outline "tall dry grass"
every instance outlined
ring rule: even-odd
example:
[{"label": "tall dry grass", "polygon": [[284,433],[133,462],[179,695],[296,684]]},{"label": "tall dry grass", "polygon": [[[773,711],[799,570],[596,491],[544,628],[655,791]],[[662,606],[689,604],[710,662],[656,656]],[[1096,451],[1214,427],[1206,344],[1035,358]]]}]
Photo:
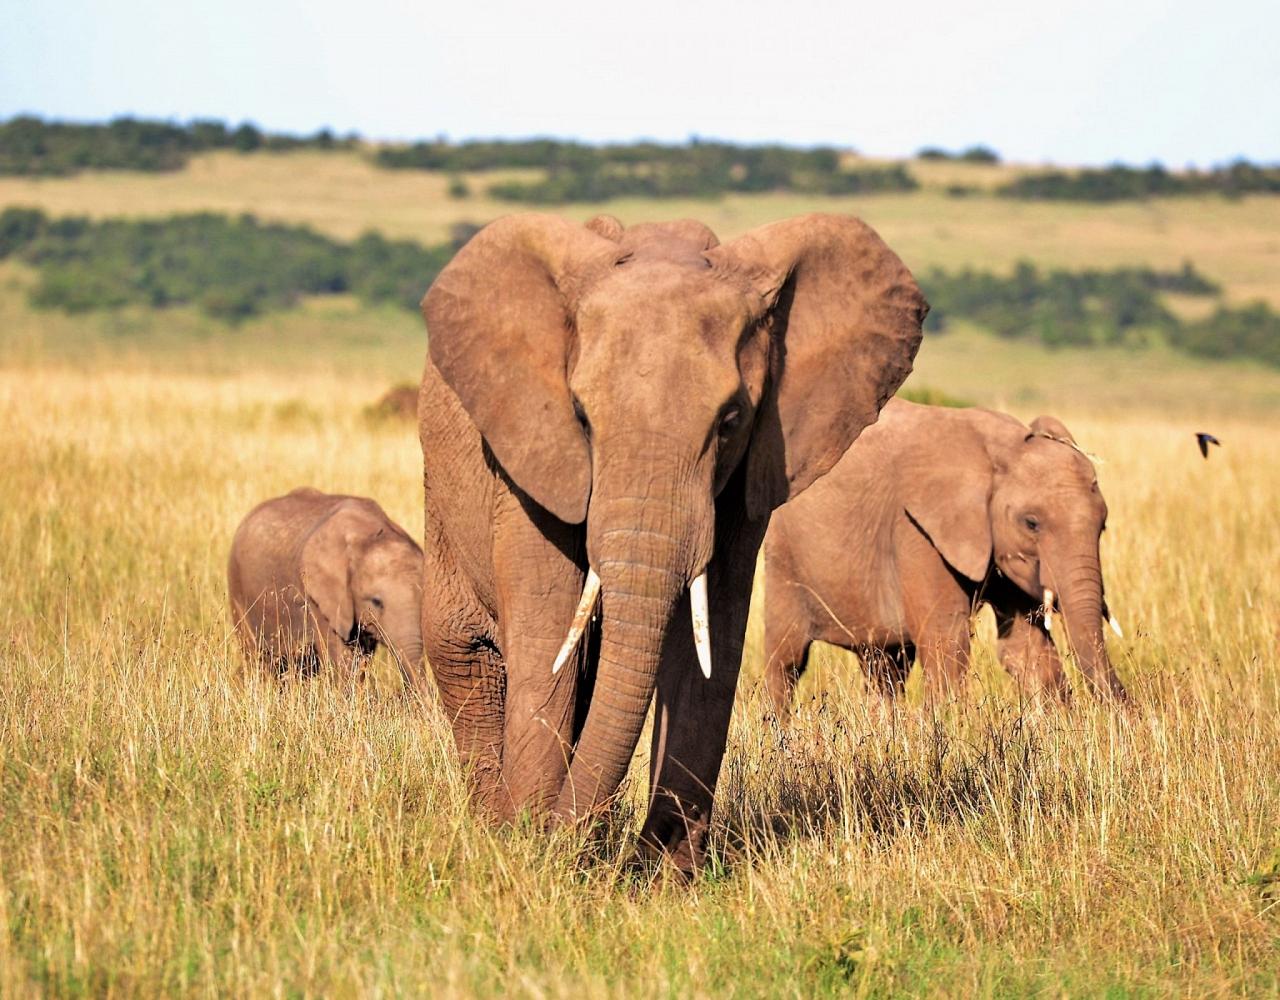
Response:
[{"label": "tall dry grass", "polygon": [[800,689],[803,707],[794,730],[779,735],[759,721],[759,614],[752,623],[742,693],[720,789],[713,866],[691,890],[637,884],[623,869],[644,780],[635,780],[603,842],[589,845],[523,828],[493,830],[472,819],[439,714],[398,695],[386,675],[353,696],[326,682],[277,685],[242,672],[229,636],[222,569],[233,527],[253,502],[301,483],[372,495],[413,532],[420,528],[420,463],[412,429],[360,415],[387,383],[365,374],[124,372],[108,366],[23,363],[0,367],[0,993],[51,994],[672,996],[948,995],[1205,995],[1280,991],[1280,908],[1267,881],[1280,849],[1280,568],[1280,429],[1250,416],[1222,417],[1214,427],[1225,446],[1202,462],[1180,412],[1138,406],[1101,416],[1060,410],[1082,444],[1105,459],[1098,472],[1112,512],[1103,550],[1109,595],[1128,632],[1111,650],[1136,700],[1127,713],[1082,702],[1069,712],[1025,713],[983,644],[967,705],[929,719],[913,707],[887,714],[865,698],[849,658],[825,652]]}]

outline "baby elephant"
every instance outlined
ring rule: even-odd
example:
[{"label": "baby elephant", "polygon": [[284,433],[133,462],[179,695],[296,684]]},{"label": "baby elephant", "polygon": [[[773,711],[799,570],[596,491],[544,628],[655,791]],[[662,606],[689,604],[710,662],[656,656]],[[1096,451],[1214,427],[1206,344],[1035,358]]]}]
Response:
[{"label": "baby elephant", "polygon": [[774,513],[765,542],[767,690],[779,718],[785,717],[814,639],[858,652],[873,684],[886,696],[899,695],[916,655],[920,655],[929,696],[953,692],[963,685],[969,656],[971,614],[985,601],[995,610],[1000,661],[1029,694],[1067,697],[1064,673],[1049,631],[1059,629],[1075,650],[1083,674],[1096,693],[1122,698],[1125,693],[1106,654],[1102,625],[1106,619],[1119,631],[1104,602],[1098,543],[1108,513],[1091,463],[1059,420],[1041,416],[1028,427],[1008,415],[985,410],[922,406],[895,399],[883,408],[879,421],[860,436],[827,476]]},{"label": "baby elephant", "polygon": [[313,674],[324,660],[355,677],[380,641],[389,645],[407,686],[418,688],[423,647],[420,622],[423,558],[420,547],[371,499],[323,493],[309,487],[261,503],[246,516],[234,535],[228,567],[231,614],[248,658],[282,674],[291,669]]}]

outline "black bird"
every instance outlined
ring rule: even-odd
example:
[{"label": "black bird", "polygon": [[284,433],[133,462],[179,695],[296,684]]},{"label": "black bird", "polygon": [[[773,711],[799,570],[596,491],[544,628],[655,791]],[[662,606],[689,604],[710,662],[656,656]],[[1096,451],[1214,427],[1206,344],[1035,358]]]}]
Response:
[{"label": "black bird", "polygon": [[1221,442],[1213,435],[1205,432],[1196,432],[1196,436],[1200,452],[1205,459],[1208,457],[1210,444],[1221,446]]}]

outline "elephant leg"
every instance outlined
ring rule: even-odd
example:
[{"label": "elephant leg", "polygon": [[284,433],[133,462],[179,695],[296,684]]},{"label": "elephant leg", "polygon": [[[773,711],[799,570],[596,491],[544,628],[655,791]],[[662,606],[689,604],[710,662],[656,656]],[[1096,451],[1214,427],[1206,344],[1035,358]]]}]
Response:
[{"label": "elephant leg", "polygon": [[865,647],[860,653],[872,689],[888,702],[896,701],[904,694],[907,678],[916,656],[916,650],[913,644],[907,643],[878,647]]},{"label": "elephant leg", "polygon": [[246,667],[255,668],[263,674],[269,676],[279,676],[279,669],[272,652],[272,645],[262,639],[255,628],[243,619],[235,627]]},{"label": "elephant leg", "polygon": [[997,623],[997,645],[1000,662],[1015,680],[1027,698],[1039,701],[1051,698],[1061,702],[1069,701],[1069,689],[1059,655],[1048,633],[1043,627],[1043,618],[1033,609],[1023,609],[993,605]]},{"label": "elephant leg", "polygon": [[247,618],[246,610],[240,601],[236,596],[232,596],[229,603],[231,619],[234,633],[246,664],[261,663],[262,658],[255,633]]},{"label": "elephant leg", "polygon": [[327,651],[323,651],[314,644],[307,644],[276,655],[274,671],[277,677],[283,680],[288,677],[303,678],[312,678],[320,676],[325,665],[329,662]]},{"label": "elephant leg", "polygon": [[559,793],[571,760],[579,678],[587,663],[588,638],[581,640],[576,655],[555,675],[551,668],[570,628],[586,576],[581,529],[564,523],[509,491],[499,498],[495,518],[494,569],[501,619],[507,684],[502,757],[502,776],[513,810],[540,814],[550,809]]},{"label": "elephant leg", "polygon": [[913,524],[895,531],[895,545],[901,580],[903,606],[908,634],[914,639],[925,674],[926,697],[930,702],[960,696],[965,685],[969,655],[971,599],[929,541]]},{"label": "elephant leg", "polygon": [[765,647],[769,652],[764,674],[765,691],[770,704],[773,717],[784,725],[790,718],[795,689],[808,664],[812,641],[806,628],[797,620],[791,619],[786,627],[781,627],[775,620],[773,606],[769,607],[765,631]]},{"label": "elephant leg", "polygon": [[443,710],[450,723],[460,760],[468,780],[472,799],[480,811],[497,820],[511,816],[510,802],[502,783],[502,753],[506,674],[494,623],[477,598],[470,593],[447,557],[425,546],[422,624],[424,651],[434,678]]},{"label": "elephant leg", "polygon": [[309,641],[304,640],[301,645],[295,642],[287,622],[282,624],[279,619],[270,619],[264,613],[261,605],[265,598],[259,597],[256,603],[240,611],[238,629],[247,663],[260,671],[263,676],[277,681],[283,679],[303,650],[311,650]]},{"label": "elephant leg", "polygon": [[962,697],[969,668],[969,600],[954,580],[941,576],[916,580],[916,585],[905,588],[904,601],[909,633],[914,636],[924,674],[924,694],[929,702]]},{"label": "elephant leg", "polygon": [[746,520],[740,498],[735,509],[733,483],[725,489],[717,516],[718,537],[709,573],[710,632],[713,649],[712,677],[708,680],[700,672],[689,622],[689,602],[687,596],[678,605],[663,648],[652,742],[649,812],[641,831],[639,849],[642,857],[666,859],[688,877],[703,864],[716,784],[722,763],[740,669],[756,558],[769,519]]},{"label": "elephant leg", "polygon": [[971,638],[967,604],[962,610],[945,613],[936,613],[927,619],[917,644],[925,678],[926,699],[931,703],[962,697],[966,685]]}]

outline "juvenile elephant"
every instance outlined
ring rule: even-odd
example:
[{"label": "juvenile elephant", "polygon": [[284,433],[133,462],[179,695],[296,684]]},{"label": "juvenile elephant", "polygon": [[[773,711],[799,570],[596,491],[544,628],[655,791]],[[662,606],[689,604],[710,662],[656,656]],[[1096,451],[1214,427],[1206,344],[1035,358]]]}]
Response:
[{"label": "juvenile elephant", "polygon": [[592,816],[614,795],[626,772],[656,689],[649,808],[641,833],[641,855],[666,856],[685,873],[700,864],[736,686],[754,566],[771,510],[828,470],[910,371],[927,306],[909,272],[873,231],[852,217],[812,215],[761,227],[726,245],[696,221],[624,226],[609,216],[581,225],[547,215],[523,214],[500,219],[477,234],[438,277],[422,303],[430,339],[418,410],[425,469],[426,578],[422,628],[430,662],[479,806],[501,818],[526,810],[568,823]]},{"label": "juvenile elephant", "polygon": [[1060,609],[1066,637],[1075,649],[1084,676],[1096,693],[1122,698],[1125,694],[1106,653],[1102,625],[1107,618],[1098,545],[1108,512],[1093,467],[1062,423],[1042,416],[1027,427],[1009,415],[981,409],[950,409],[893,400],[825,478],[775,514],[765,542],[767,690],[777,715],[784,718],[815,639],[858,652],[873,684],[887,696],[899,694],[918,651],[931,697],[962,686],[969,656],[971,614],[985,601],[996,612],[1000,661],[1029,693],[1067,697],[1063,668],[1049,634],[1053,611]]},{"label": "juvenile elephant", "polygon": [[407,686],[418,687],[423,644],[420,628],[422,553],[416,542],[371,499],[324,493],[305,487],[261,503],[246,516],[235,533],[227,569],[232,617],[248,659],[281,673],[291,669],[313,674],[324,661],[356,674],[381,641],[390,647]]}]

